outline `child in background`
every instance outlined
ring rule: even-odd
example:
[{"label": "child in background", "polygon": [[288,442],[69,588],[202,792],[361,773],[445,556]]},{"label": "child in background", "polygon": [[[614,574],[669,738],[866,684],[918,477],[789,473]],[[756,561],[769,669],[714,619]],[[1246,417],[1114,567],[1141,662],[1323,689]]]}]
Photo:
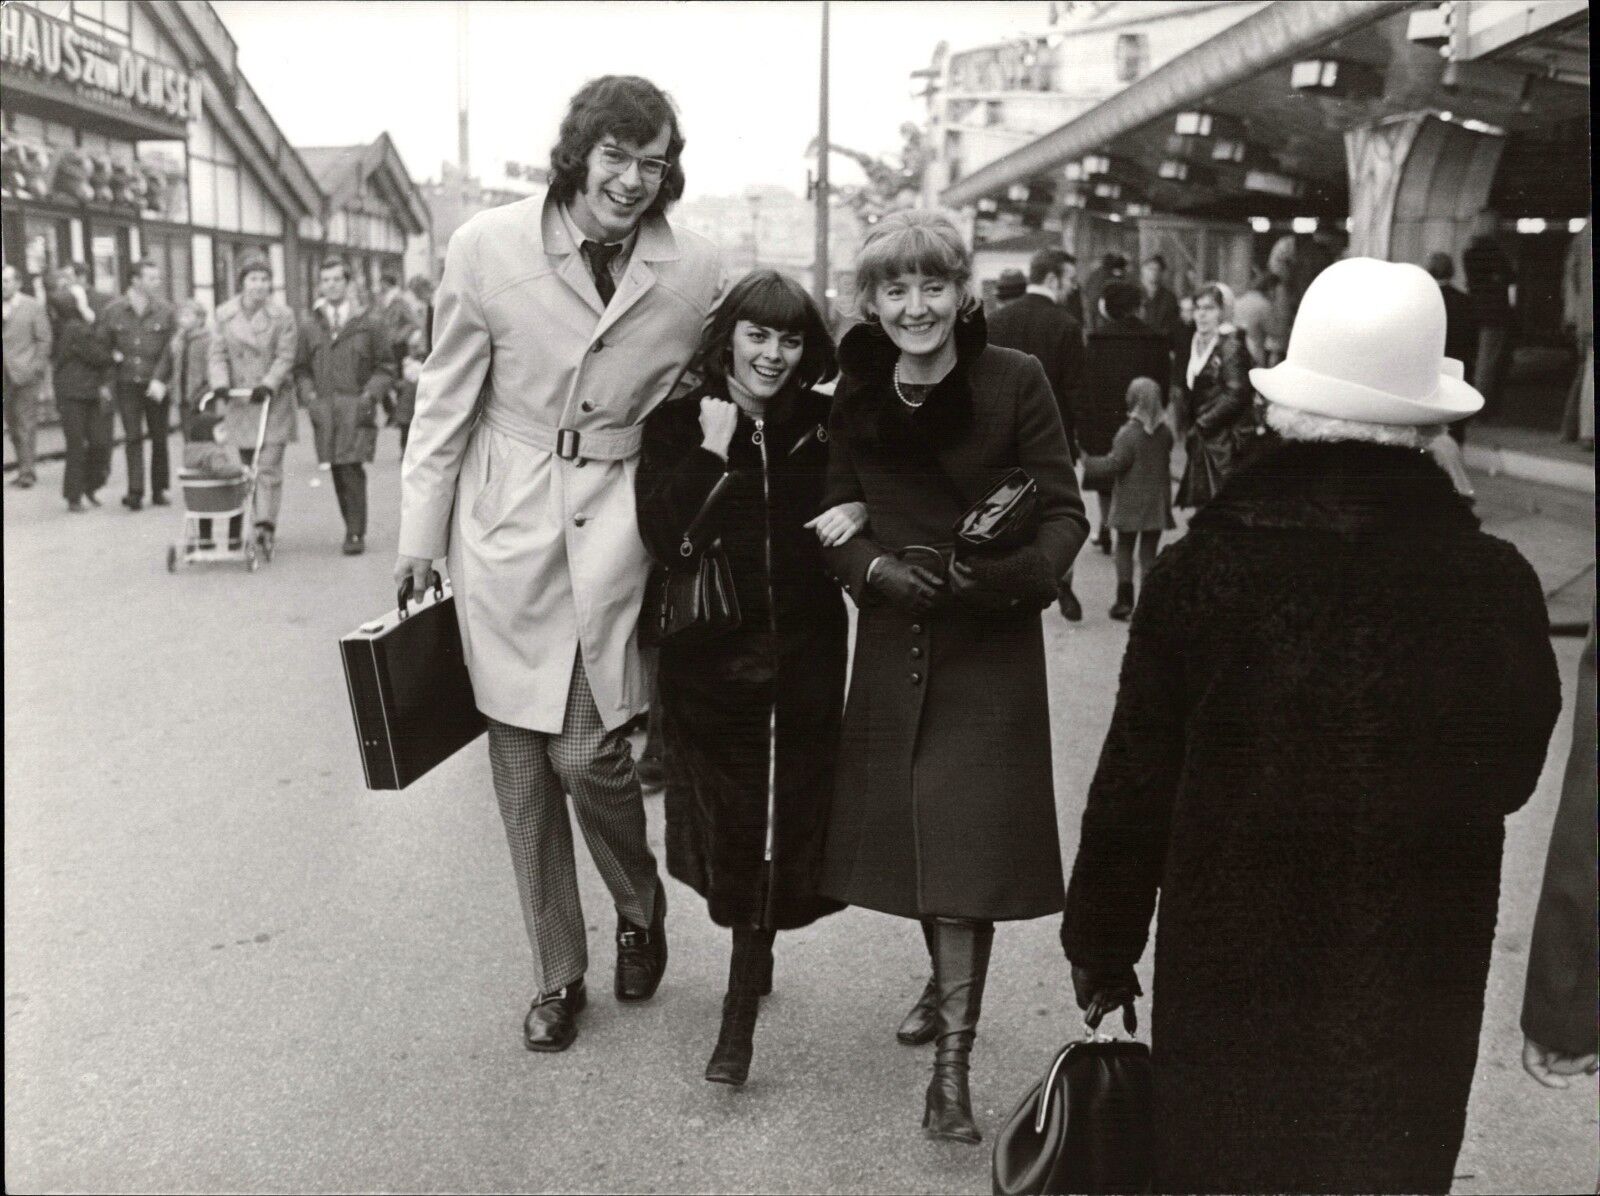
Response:
[{"label": "child in background", "polygon": [[1115,620],[1128,620],[1136,602],[1133,575],[1134,554],[1137,548],[1140,585],[1155,560],[1162,533],[1175,527],[1171,507],[1170,458],[1174,442],[1173,434],[1164,417],[1163,398],[1156,382],[1145,376],[1131,381],[1126,397],[1129,420],[1116,432],[1109,454],[1084,458],[1084,483],[1114,480],[1109,523],[1116,535],[1115,564],[1117,583],[1116,600],[1109,613]]},{"label": "child in background", "polygon": [[414,412],[417,384],[426,355],[425,338],[423,330],[419,328],[411,332],[405,343],[405,355],[402,361],[401,377],[394,387],[394,405],[391,415],[391,421],[399,427],[402,458],[408,441],[410,423]]},{"label": "child in background", "polygon": [[[184,428],[183,470],[191,476],[212,480],[233,481],[243,479],[246,475],[239,452],[230,441],[225,414],[220,405],[203,401],[202,405],[191,414]],[[242,537],[242,516],[236,515],[229,519],[229,547],[239,547]],[[200,547],[211,548],[211,519],[198,520]]]}]

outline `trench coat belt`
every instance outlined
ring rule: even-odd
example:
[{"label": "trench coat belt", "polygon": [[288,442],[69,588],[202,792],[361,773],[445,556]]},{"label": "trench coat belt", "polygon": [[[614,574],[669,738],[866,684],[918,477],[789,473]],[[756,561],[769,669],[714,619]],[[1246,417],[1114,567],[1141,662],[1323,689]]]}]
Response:
[{"label": "trench coat belt", "polygon": [[509,415],[506,411],[491,403],[484,408],[480,416],[481,421],[502,434],[538,450],[551,453],[564,459],[627,460],[638,455],[642,447],[643,425],[618,428],[594,429],[556,429]]}]

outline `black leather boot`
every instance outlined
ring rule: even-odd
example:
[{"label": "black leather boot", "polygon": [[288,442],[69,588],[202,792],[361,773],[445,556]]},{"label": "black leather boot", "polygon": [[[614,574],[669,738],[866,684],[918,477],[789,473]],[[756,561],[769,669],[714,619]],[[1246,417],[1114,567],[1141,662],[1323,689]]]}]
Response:
[{"label": "black leather boot", "polygon": [[728,991],[724,999],[721,1025],[718,1038],[705,1072],[705,1079],[710,1082],[739,1086],[746,1082],[753,1053],[753,1035],[759,1011],[761,981],[764,974],[770,974],[774,935],[772,931],[740,926],[734,928]]},{"label": "black leather boot", "polygon": [[[904,1045],[921,1045],[932,1041],[936,1032],[935,1011],[937,1000],[935,980],[930,970],[930,976],[920,996],[905,1017],[896,1032],[896,1039]],[[924,919],[921,923],[924,940],[929,953],[930,965],[933,958],[933,934],[931,921]]]},{"label": "black leather boot", "polygon": [[934,949],[937,1008],[936,1058],[927,1092],[923,1127],[928,1136],[977,1145],[983,1138],[972,1117],[968,1078],[970,1053],[979,1018],[993,935],[993,923],[939,918],[934,923]]},{"label": "black leather boot", "polygon": [[1109,615],[1113,620],[1124,621],[1129,619],[1133,611],[1135,603],[1134,585],[1130,582],[1117,584],[1115,604],[1110,608]]}]

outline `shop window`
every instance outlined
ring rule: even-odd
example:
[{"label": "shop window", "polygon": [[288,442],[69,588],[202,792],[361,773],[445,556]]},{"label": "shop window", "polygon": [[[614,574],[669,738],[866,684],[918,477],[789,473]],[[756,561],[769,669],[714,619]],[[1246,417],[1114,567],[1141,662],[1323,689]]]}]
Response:
[{"label": "shop window", "polygon": [[45,122],[40,118],[23,114],[6,114],[6,130],[9,135],[19,139],[40,142],[45,141]]},{"label": "shop window", "polygon": [[90,263],[93,289],[103,294],[114,295],[120,292],[131,255],[131,248],[128,229],[120,226],[94,227],[89,240]]},{"label": "shop window", "polygon": [[1149,54],[1148,34],[1141,32],[1118,34],[1115,47],[1117,81],[1130,84],[1145,74],[1148,68]]}]

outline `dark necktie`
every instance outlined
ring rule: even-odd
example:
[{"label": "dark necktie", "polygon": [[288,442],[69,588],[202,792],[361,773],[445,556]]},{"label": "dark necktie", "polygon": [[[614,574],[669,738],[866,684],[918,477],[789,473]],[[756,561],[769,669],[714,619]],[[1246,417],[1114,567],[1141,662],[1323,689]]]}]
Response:
[{"label": "dark necktie", "polygon": [[581,250],[590,268],[600,298],[603,306],[608,306],[615,292],[615,283],[612,277],[610,267],[612,261],[621,251],[623,247],[622,243],[603,244],[587,240],[582,243]]}]

